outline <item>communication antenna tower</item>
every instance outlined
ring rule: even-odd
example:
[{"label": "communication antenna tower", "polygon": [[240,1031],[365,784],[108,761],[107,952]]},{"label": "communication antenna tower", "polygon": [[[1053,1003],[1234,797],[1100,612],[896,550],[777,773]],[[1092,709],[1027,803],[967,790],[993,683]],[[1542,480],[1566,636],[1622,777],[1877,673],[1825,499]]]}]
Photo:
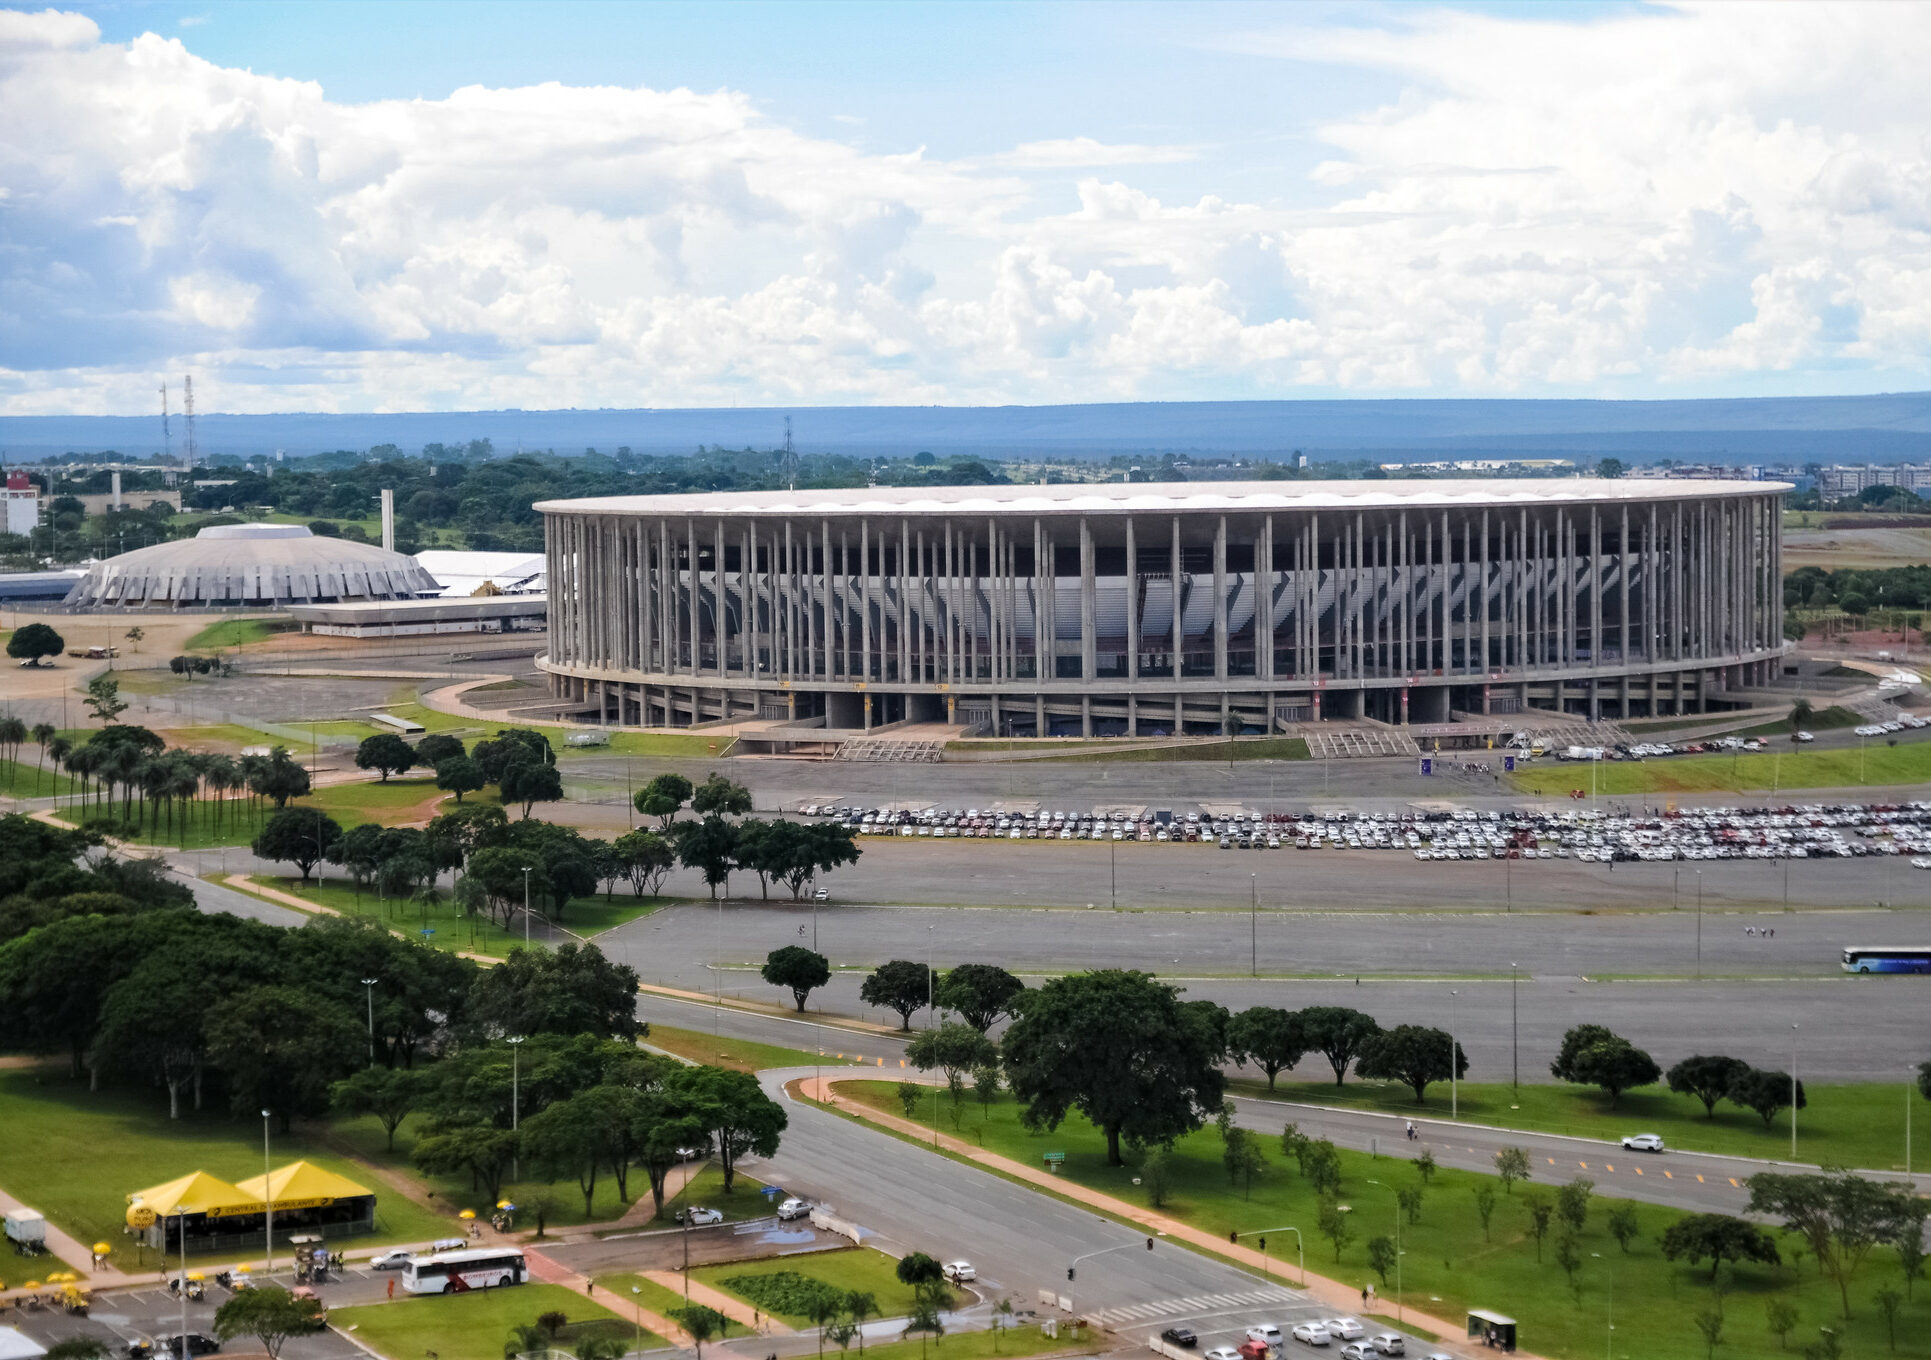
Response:
[{"label": "communication antenna tower", "polygon": [[198,460],[198,451],[195,430],[194,400],[191,374],[185,376],[183,385],[184,393],[183,400],[186,431],[186,453],[188,465],[194,467]]},{"label": "communication antenna tower", "polygon": [[169,417],[167,384],[164,380],[160,387],[162,423],[163,421],[164,455],[171,457],[171,437]]},{"label": "communication antenna tower", "polygon": [[792,435],[792,421],[790,417],[785,417],[784,467],[789,490],[795,492],[797,476],[797,460]]}]

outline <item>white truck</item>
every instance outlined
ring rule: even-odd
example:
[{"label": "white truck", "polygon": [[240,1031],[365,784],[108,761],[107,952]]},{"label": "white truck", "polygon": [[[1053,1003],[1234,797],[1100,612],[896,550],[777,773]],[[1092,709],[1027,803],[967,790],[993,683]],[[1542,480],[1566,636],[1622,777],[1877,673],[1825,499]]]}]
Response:
[{"label": "white truck", "polygon": [[37,1211],[25,1207],[6,1212],[4,1220],[4,1232],[7,1239],[20,1254],[32,1256],[45,1251],[46,1225],[44,1215]]},{"label": "white truck", "polygon": [[1571,745],[1565,749],[1561,758],[1566,761],[1600,761],[1604,759],[1604,750],[1600,747],[1588,747]]}]

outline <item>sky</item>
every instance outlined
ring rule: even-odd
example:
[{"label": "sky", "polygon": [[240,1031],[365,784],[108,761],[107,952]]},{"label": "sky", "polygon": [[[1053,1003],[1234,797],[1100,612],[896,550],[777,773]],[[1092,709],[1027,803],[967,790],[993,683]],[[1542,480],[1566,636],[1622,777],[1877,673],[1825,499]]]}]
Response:
[{"label": "sky", "polygon": [[242,412],[871,404],[960,405],[1370,396],[1631,398],[1865,393],[1931,388],[1931,4],[783,4],[114,2],[61,8],[0,5],[0,414],[143,414],[192,372],[200,409]]}]

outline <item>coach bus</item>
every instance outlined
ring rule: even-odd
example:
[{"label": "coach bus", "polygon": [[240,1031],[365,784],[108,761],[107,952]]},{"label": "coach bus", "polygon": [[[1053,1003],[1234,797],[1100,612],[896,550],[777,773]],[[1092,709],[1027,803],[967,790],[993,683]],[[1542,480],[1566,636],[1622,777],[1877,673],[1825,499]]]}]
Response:
[{"label": "coach bus", "polygon": [[1847,973],[1931,973],[1931,948],[1900,948],[1848,947],[1843,950],[1842,966]]},{"label": "coach bus", "polygon": [[527,1271],[523,1250],[514,1248],[475,1248],[438,1252],[430,1255],[413,1257],[403,1269],[403,1286],[406,1291],[419,1294],[458,1293],[524,1283]]}]

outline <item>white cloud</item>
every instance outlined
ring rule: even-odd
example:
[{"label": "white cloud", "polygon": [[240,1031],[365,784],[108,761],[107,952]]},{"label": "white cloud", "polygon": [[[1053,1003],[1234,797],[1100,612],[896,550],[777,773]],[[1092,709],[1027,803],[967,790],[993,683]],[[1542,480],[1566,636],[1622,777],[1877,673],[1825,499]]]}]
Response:
[{"label": "white cloud", "polygon": [[[155,373],[194,369],[205,405],[223,410],[672,405],[752,402],[1062,401],[1117,397],[1291,395],[1304,391],[1642,394],[1864,374],[1866,387],[1923,382],[1931,354],[1931,10],[1747,4],[1634,10],[1587,22],[1400,9],[1377,26],[1242,34],[1249,52],[1376,69],[1404,83],[1386,106],[1365,109],[1319,127],[1320,155],[1267,184],[1265,150],[1121,142],[1086,136],[1024,142],[1004,154],[950,160],[806,135],[760,114],[750,93],[547,86],[461,89],[442,100],[332,102],[318,85],[222,68],[194,56],[178,39],[106,44],[85,16],[0,10],[0,411],[146,411]],[[1208,186],[1180,195],[1136,180],[1140,167],[1164,166],[1161,182]]]}]

